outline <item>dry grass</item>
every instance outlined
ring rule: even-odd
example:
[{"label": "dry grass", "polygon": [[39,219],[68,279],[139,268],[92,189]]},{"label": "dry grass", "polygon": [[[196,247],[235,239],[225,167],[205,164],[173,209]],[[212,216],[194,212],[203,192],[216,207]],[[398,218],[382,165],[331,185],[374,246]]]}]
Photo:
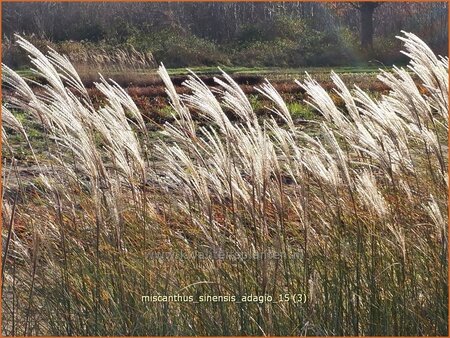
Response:
[{"label": "dry grass", "polygon": [[[36,92],[12,70],[3,66],[3,85],[13,90],[3,104],[4,128],[10,133],[19,132],[28,141],[27,131],[9,110],[20,109],[42,126],[48,152],[34,157],[40,168],[30,192],[19,178],[14,148],[7,146],[8,133],[2,133],[5,151],[3,206],[3,335],[446,335],[448,326],[447,262],[448,148],[448,58],[437,58],[417,36],[406,33],[401,37],[411,61],[409,67],[421,80],[420,88],[406,71],[380,72],[379,79],[391,91],[375,100],[359,88],[348,89],[336,74],[332,74],[335,93],[326,92],[312,77],[298,83],[308,96],[309,103],[324,116],[320,136],[312,137],[294,123],[287,104],[268,81],[255,90],[272,104],[267,108],[277,117],[259,121],[244,91],[225,72],[212,89],[193,73],[184,84],[187,90],[180,95],[163,66],[159,69],[173,112],[173,121],[164,125],[164,137],[156,140],[150,136],[142,115],[130,96],[117,84],[103,79],[95,85],[104,97],[101,107],[94,106],[76,71],[66,59],[52,51],[46,56],[23,39],[18,42],[30,55],[36,73],[49,83]],[[271,296],[274,302],[142,302],[142,295],[178,295],[197,297],[202,295]],[[277,252],[277,259],[218,259],[217,254],[251,254]],[[182,253],[186,258],[155,259],[155,253]],[[306,302],[285,301],[285,295],[306,295]],[[216,257],[197,258],[198,252],[214,252]],[[208,124],[198,125],[191,112],[198,114]]]}]

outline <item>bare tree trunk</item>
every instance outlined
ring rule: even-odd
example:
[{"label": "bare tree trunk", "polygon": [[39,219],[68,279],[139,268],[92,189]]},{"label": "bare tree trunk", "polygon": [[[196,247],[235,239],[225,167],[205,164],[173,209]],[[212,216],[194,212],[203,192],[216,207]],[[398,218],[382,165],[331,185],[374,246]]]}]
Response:
[{"label": "bare tree trunk", "polygon": [[359,9],[361,13],[361,36],[360,34],[361,42],[361,47],[366,50],[373,50],[373,35],[374,31],[373,26],[373,16],[375,8],[378,7],[379,4],[375,2],[364,2],[359,5]]}]

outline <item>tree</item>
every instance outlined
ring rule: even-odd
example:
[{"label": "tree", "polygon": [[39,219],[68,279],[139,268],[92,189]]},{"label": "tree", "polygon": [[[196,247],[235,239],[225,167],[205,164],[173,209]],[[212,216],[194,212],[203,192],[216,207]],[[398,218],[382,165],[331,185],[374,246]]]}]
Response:
[{"label": "tree", "polygon": [[360,37],[361,47],[365,50],[371,51],[373,47],[373,35],[374,31],[373,26],[373,16],[375,9],[382,3],[376,2],[363,2],[361,3],[352,3],[352,6],[359,10],[360,14]]}]

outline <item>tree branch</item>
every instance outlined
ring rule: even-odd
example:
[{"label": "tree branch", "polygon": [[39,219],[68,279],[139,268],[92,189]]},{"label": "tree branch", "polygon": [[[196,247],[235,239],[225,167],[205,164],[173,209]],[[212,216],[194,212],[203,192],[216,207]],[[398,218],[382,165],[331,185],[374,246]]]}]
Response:
[{"label": "tree branch", "polygon": [[362,9],[361,8],[361,5],[356,5],[358,4],[354,2],[350,2],[350,5],[354,8],[358,10]]}]

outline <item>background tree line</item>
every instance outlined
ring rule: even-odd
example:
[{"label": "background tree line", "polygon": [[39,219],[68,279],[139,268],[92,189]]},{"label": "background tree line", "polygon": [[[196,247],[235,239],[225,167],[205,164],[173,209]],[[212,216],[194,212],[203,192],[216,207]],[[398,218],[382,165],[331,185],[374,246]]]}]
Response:
[{"label": "background tree line", "polygon": [[[3,33],[8,42],[15,33],[34,34],[35,39],[45,40],[57,44],[68,40],[83,41],[78,48],[84,48],[90,43],[118,46],[129,44],[144,52],[151,51],[158,61],[172,67],[219,64],[245,66],[331,66],[362,63],[369,61],[389,64],[403,60],[395,36],[402,30],[412,31],[423,39],[438,53],[447,54],[448,11],[446,2],[396,3],[372,3],[371,13],[362,9],[362,4],[357,2],[341,3],[294,2],[240,3],[221,2],[193,3],[163,2],[159,3],[46,3],[3,3]],[[368,22],[373,16],[373,28]]]}]

